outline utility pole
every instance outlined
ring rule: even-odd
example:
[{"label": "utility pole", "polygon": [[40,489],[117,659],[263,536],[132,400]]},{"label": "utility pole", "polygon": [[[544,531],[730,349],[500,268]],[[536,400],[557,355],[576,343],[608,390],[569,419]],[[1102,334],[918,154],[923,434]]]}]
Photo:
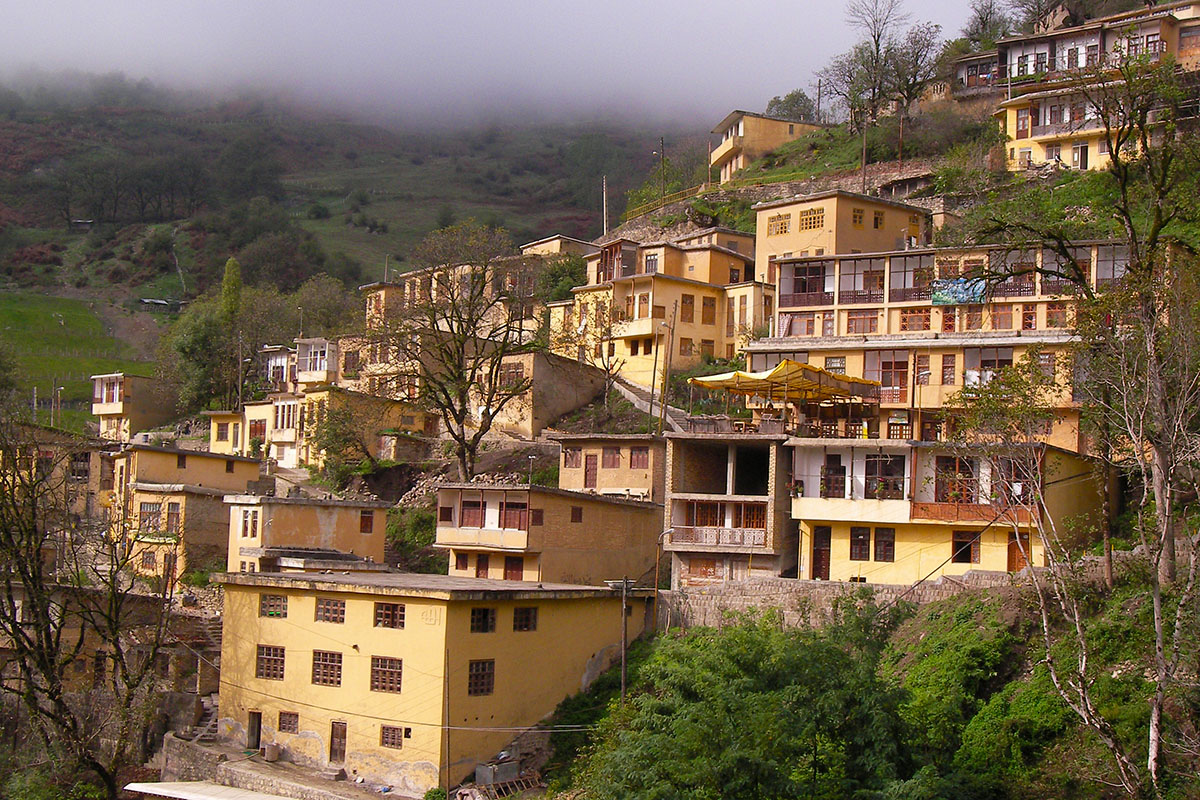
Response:
[{"label": "utility pole", "polygon": [[660,137],[660,147],[657,153],[660,158],[660,203],[665,203],[665,142],[664,137]]},{"label": "utility pole", "polygon": [[629,580],[626,576],[622,578],[621,609],[621,701],[623,705],[626,697],[627,679],[627,644],[628,622],[628,598]]},{"label": "utility pole", "polygon": [[657,431],[658,435],[662,434],[665,418],[666,400],[668,396],[670,363],[672,358],[675,326],[678,301],[675,301],[672,312],[671,321],[668,327],[667,346],[667,352],[664,358],[663,388],[660,397],[660,411]]},{"label": "utility pole", "polygon": [[816,104],[816,121],[819,125],[821,121],[821,105],[822,83],[822,79],[819,78],[817,83]]},{"label": "utility pole", "polygon": [[605,174],[602,178],[602,196],[603,218],[603,233],[607,234],[609,230],[609,215],[607,189],[607,177]]}]

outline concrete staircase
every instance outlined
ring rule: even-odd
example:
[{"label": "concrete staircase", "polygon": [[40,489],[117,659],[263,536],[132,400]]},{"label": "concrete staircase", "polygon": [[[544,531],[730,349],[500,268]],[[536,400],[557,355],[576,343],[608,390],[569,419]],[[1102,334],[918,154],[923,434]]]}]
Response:
[{"label": "concrete staircase", "polygon": [[[650,392],[647,388],[619,379],[614,382],[614,388],[638,410],[658,418],[663,404],[657,392],[655,393],[653,405],[650,400]],[[680,432],[686,430],[687,412],[667,404],[666,409],[664,429]]]},{"label": "concrete staircase", "polygon": [[196,725],[197,733],[193,740],[197,742],[208,743],[216,741],[218,720],[219,702],[219,695],[214,693],[202,698],[203,712]]}]

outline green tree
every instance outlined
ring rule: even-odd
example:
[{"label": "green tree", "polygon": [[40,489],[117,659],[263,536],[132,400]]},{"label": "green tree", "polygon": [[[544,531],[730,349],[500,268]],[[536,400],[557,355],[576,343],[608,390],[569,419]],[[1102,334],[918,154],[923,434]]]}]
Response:
[{"label": "green tree", "polygon": [[232,256],[226,261],[221,290],[221,317],[231,326],[237,318],[240,310],[242,286],[241,269],[238,261]]},{"label": "green tree", "polygon": [[570,299],[574,287],[584,285],[587,281],[585,260],[580,256],[575,254],[565,254],[548,259],[538,274],[535,286],[535,296],[538,302],[545,304]]},{"label": "green tree", "polygon": [[764,112],[766,116],[799,122],[816,122],[816,106],[813,100],[801,89],[795,89],[783,96],[775,96],[768,103]]},{"label": "green tree", "polygon": [[275,198],[282,197],[283,191],[280,181],[284,168],[277,155],[276,149],[267,132],[260,130],[253,130],[238,136],[225,147],[214,162],[212,168],[214,181],[223,195],[230,200],[247,200],[260,196]]}]

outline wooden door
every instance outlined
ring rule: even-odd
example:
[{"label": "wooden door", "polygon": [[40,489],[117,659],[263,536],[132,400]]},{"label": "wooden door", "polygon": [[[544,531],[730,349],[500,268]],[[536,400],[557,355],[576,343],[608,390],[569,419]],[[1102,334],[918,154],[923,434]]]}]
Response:
[{"label": "wooden door", "polygon": [[504,580],[520,581],[523,580],[524,564],[524,559],[520,556],[507,556],[505,559],[504,572]]},{"label": "wooden door", "polygon": [[814,529],[813,546],[813,557],[812,578],[819,580],[829,580],[830,572],[831,544],[831,528],[827,526],[818,526]]},{"label": "wooden door", "polygon": [[486,554],[478,554],[476,558],[476,563],[475,576],[478,578],[488,578],[489,562],[489,556]]},{"label": "wooden door", "polygon": [[347,732],[347,723],[335,721],[331,723],[331,729],[329,759],[330,763],[343,763],[345,759]]},{"label": "wooden door", "polygon": [[1009,538],[1007,560],[1007,571],[1016,572],[1028,566],[1028,557],[1030,542],[1028,534],[1021,534],[1019,541],[1016,533],[1010,531]]},{"label": "wooden door", "polygon": [[597,484],[597,478],[598,460],[595,454],[585,456],[585,463],[584,484],[585,488],[596,488]]},{"label": "wooden door", "polygon": [[252,750],[256,750],[260,748],[261,738],[261,729],[262,715],[260,711],[250,711],[248,714],[247,739],[246,748]]}]

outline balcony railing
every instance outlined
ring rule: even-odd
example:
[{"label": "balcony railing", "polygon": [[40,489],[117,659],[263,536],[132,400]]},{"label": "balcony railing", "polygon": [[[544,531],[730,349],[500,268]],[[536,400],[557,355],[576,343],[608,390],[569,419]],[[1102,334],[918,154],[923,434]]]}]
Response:
[{"label": "balcony railing", "polygon": [[884,293],[882,289],[868,290],[843,290],[839,292],[839,301],[844,304],[865,304],[878,303],[883,301]]},{"label": "balcony railing", "polygon": [[825,499],[834,498],[846,498],[846,477],[844,473],[834,473],[823,471],[821,476],[820,491],[820,496]]},{"label": "balcony railing", "polygon": [[908,394],[907,387],[880,387],[880,403],[906,403]]},{"label": "balcony railing", "polygon": [[911,423],[889,422],[887,427],[888,439],[897,440],[912,440],[913,427]]},{"label": "balcony railing", "polygon": [[1073,120],[1068,122],[1050,123],[1031,126],[1031,136],[1035,137],[1042,136],[1067,136],[1084,131],[1098,130],[1101,126],[1101,121],[1085,119],[1077,122]]},{"label": "balcony railing", "polygon": [[990,522],[997,519],[1014,520],[1019,524],[1032,524],[1033,516],[1030,509],[1018,506],[1002,507],[985,504],[944,502],[914,502],[911,507],[910,518],[948,522]]},{"label": "balcony railing", "polygon": [[757,528],[696,527],[675,526],[670,535],[671,544],[691,544],[715,547],[725,546],[734,547],[766,547],[766,529]]},{"label": "balcony railing", "polygon": [[779,294],[779,304],[780,308],[799,307],[808,307],[830,305],[834,304],[834,296],[832,292],[808,292],[804,293]]},{"label": "balcony railing", "polygon": [[1014,279],[1006,280],[995,285],[992,291],[993,296],[1000,297],[1020,297],[1033,296],[1036,292],[1035,284],[1030,275],[1027,280]]},{"label": "balcony railing", "polygon": [[931,289],[929,286],[919,287],[895,288],[889,290],[889,298],[891,302],[916,301],[931,299]]},{"label": "balcony railing", "polygon": [[891,499],[902,500],[905,496],[904,478],[900,476],[868,476],[865,480],[865,497],[869,499]]},{"label": "balcony railing", "polygon": [[825,420],[802,423],[795,428],[794,435],[803,438],[839,439],[880,439],[878,420],[874,419],[839,419],[837,420]]},{"label": "balcony railing", "polygon": [[1041,293],[1045,295],[1054,295],[1067,294],[1073,291],[1077,287],[1073,282],[1064,280],[1054,280],[1042,279]]}]

